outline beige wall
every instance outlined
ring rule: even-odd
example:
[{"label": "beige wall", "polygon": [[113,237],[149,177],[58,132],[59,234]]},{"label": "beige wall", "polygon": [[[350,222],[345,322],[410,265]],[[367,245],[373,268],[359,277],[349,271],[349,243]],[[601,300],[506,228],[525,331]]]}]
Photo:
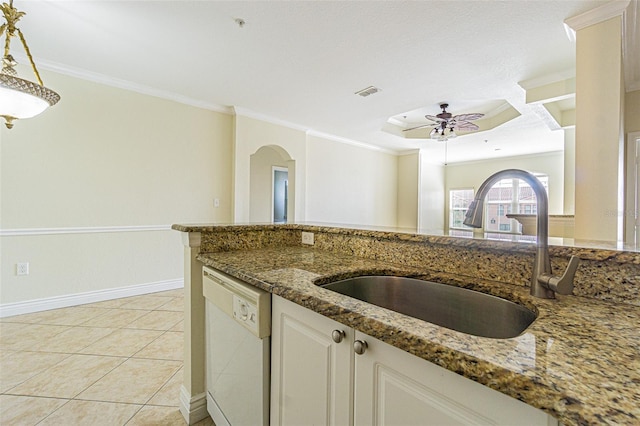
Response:
[{"label": "beige wall", "polygon": [[379,226],[396,226],[397,220],[396,216],[398,163],[397,156],[380,151],[347,144],[315,136],[307,135],[307,151],[306,220],[312,222],[323,222],[343,224],[357,224]]},{"label": "beige wall", "polygon": [[250,222],[255,223],[263,223],[272,221],[272,214],[273,206],[272,202],[273,176],[273,166],[288,168],[287,159],[283,159],[275,149],[268,147],[261,147],[255,154],[251,155],[250,162]]},{"label": "beige wall", "polygon": [[616,241],[622,236],[620,180],[621,172],[620,142],[623,138],[621,125],[623,121],[622,110],[624,106],[622,72],[621,17],[616,17],[578,30],[576,36],[576,167],[575,192],[575,238],[587,240]]},{"label": "beige wall", "polygon": [[[52,73],[44,73],[45,82],[63,95],[60,104],[34,119],[17,122],[13,130],[0,130],[0,226],[4,236],[0,238],[1,263],[0,304],[5,304],[163,282],[176,282],[182,279],[182,249],[179,233],[165,229],[173,223],[265,221],[251,212],[251,156],[263,146],[280,146],[296,163],[285,162],[295,179],[295,221],[414,227],[419,220],[427,229],[444,228],[445,189],[468,186],[477,187],[491,172],[514,167],[549,173],[554,181],[562,182],[562,152],[530,159],[511,159],[447,166],[430,165],[418,154],[398,156],[387,152],[344,143],[241,115],[236,116],[210,111]],[[550,189],[551,213],[562,213],[562,190]],[[16,262],[30,262],[29,276],[15,275]],[[20,230],[45,230],[30,236]],[[218,198],[221,206],[215,209],[213,199]]]},{"label": "beige wall", "polygon": [[625,93],[625,133],[640,132],[640,90],[630,92]]},{"label": "beige wall", "polygon": [[419,152],[398,156],[398,185],[397,192],[398,196],[397,203],[397,226],[402,228],[417,229],[418,222],[419,174]]},{"label": "beige wall", "polygon": [[244,115],[240,111],[236,111],[235,124],[234,157],[234,203],[233,217],[235,223],[248,223],[251,218],[250,202],[251,198],[251,170],[250,161],[251,155],[257,152],[262,146],[272,146],[284,150],[293,163],[289,163],[289,200],[293,207],[289,209],[291,223],[305,221],[305,195],[306,135],[304,131],[264,121]]},{"label": "beige wall", "polygon": [[418,191],[419,195],[418,206],[419,213],[418,224],[418,229],[420,233],[442,235],[445,225],[445,221],[446,207],[445,203],[446,197],[445,189],[446,185],[446,167],[442,164],[430,162],[427,154],[421,150],[419,164],[419,174],[420,178]]},{"label": "beige wall", "polygon": [[563,214],[570,215],[575,215],[575,148],[575,127],[569,128],[563,129],[564,135],[564,152],[563,156],[564,160],[564,179]]},{"label": "beige wall", "polygon": [[[61,102],[38,117],[17,122],[12,130],[0,129],[0,217],[2,262],[0,300],[3,304],[161,282],[182,280],[182,247],[179,233],[165,228],[174,223],[205,222],[227,222],[231,221],[232,135],[232,116],[114,88],[54,73],[42,73],[45,82],[61,94]],[[16,276],[16,262],[30,262],[29,276]],[[23,230],[44,230],[28,236]],[[213,198],[220,199],[220,207],[214,209]],[[143,230],[148,226],[156,227],[154,231]],[[52,229],[59,233],[46,236]]]}]

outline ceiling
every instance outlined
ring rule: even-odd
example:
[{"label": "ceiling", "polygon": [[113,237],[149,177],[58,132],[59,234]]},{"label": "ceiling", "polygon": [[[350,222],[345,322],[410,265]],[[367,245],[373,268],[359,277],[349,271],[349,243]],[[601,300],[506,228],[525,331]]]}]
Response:
[{"label": "ceiling", "polygon": [[[382,130],[390,117],[421,108],[433,115],[441,112],[438,105],[447,101],[452,114],[466,113],[461,108],[505,99],[520,115],[491,130],[456,138],[448,143],[448,162],[560,150],[564,147],[562,131],[552,131],[534,107],[525,103],[525,90],[517,83],[557,75],[571,75],[575,67],[575,44],[568,39],[562,21],[606,3],[598,0],[414,1],[62,1],[14,0],[15,7],[28,13],[19,24],[39,67],[213,109],[235,108],[237,112],[397,152],[424,147],[435,162],[443,162],[444,143],[423,139],[408,139]],[[353,93],[372,85],[380,92],[364,98]],[[12,52],[19,60],[19,41],[12,42]],[[245,21],[244,27],[237,24],[238,17]]]}]

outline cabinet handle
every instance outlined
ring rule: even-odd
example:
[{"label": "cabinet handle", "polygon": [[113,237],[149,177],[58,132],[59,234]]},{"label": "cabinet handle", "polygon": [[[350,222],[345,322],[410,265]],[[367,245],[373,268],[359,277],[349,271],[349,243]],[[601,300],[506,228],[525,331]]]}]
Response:
[{"label": "cabinet handle", "polygon": [[332,340],[336,343],[341,343],[344,338],[345,338],[346,334],[343,330],[333,330],[332,335]]},{"label": "cabinet handle", "polygon": [[367,341],[355,340],[354,345],[354,350],[356,354],[360,355],[364,354],[366,350],[368,347]]}]

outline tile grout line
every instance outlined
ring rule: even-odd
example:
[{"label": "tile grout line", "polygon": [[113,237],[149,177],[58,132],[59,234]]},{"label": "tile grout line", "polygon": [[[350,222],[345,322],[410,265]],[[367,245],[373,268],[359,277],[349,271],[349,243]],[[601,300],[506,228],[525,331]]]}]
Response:
[{"label": "tile grout line", "polygon": [[54,413],[60,409],[68,404],[72,400],[68,399],[67,400],[67,401],[59,407],[55,409],[49,413],[43,418],[36,423],[36,425],[37,425],[43,422]]},{"label": "tile grout line", "polygon": [[[162,296],[168,298],[165,303],[152,309],[112,307],[114,308],[106,308],[91,306],[105,311],[99,312],[94,316],[89,317],[76,324],[54,324],[57,320],[45,320],[35,322],[11,321],[4,319],[3,323],[24,324],[25,327],[42,325],[64,327],[61,331],[49,336],[47,340],[57,338],[61,334],[73,329],[90,328],[100,329],[107,328],[113,330],[109,333],[88,344],[69,352],[38,351],[19,349],[11,349],[7,351],[17,355],[27,352],[43,354],[52,354],[65,355],[62,359],[44,369],[38,373],[29,376],[5,391],[0,395],[15,396],[30,398],[39,398],[64,400],[63,404],[44,416],[37,424],[41,423],[67,405],[72,401],[90,401],[108,404],[124,404],[138,407],[122,425],[127,424],[146,407],[164,407],[179,408],[179,404],[169,406],[149,404],[151,400],[159,394],[163,388],[171,382],[184,366],[184,354],[181,359],[156,357],[150,358],[136,358],[136,355],[169,333],[180,333],[184,336],[184,330],[174,330],[184,319],[184,317],[161,328],[127,328],[133,323],[152,312],[164,313],[179,312],[184,313],[183,311],[172,309],[161,309],[167,305],[175,302],[181,296]],[[144,403],[119,402],[111,401],[78,399],[78,396],[130,360],[170,361],[177,364],[174,372],[148,397]],[[85,386],[71,398],[28,395],[19,395],[7,393],[21,384],[67,360],[74,355],[87,356],[96,356],[121,359],[121,361],[89,384]],[[157,331],[161,333],[129,356],[82,353],[80,352],[117,332],[119,330]],[[110,312],[121,309],[146,311],[142,316],[135,319],[123,326],[94,326],[86,324],[108,314]],[[135,297],[145,297],[145,295]],[[180,398],[176,394],[176,399]]]}]

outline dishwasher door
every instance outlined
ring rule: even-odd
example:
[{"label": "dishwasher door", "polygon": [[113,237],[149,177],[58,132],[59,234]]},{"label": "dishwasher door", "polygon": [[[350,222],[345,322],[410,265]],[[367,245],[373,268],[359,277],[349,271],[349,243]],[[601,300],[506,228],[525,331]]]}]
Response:
[{"label": "dishwasher door", "polygon": [[212,269],[207,268],[203,277],[203,286],[206,299],[206,365],[207,409],[216,425],[249,426],[269,425],[270,351],[270,294],[241,282]]}]

